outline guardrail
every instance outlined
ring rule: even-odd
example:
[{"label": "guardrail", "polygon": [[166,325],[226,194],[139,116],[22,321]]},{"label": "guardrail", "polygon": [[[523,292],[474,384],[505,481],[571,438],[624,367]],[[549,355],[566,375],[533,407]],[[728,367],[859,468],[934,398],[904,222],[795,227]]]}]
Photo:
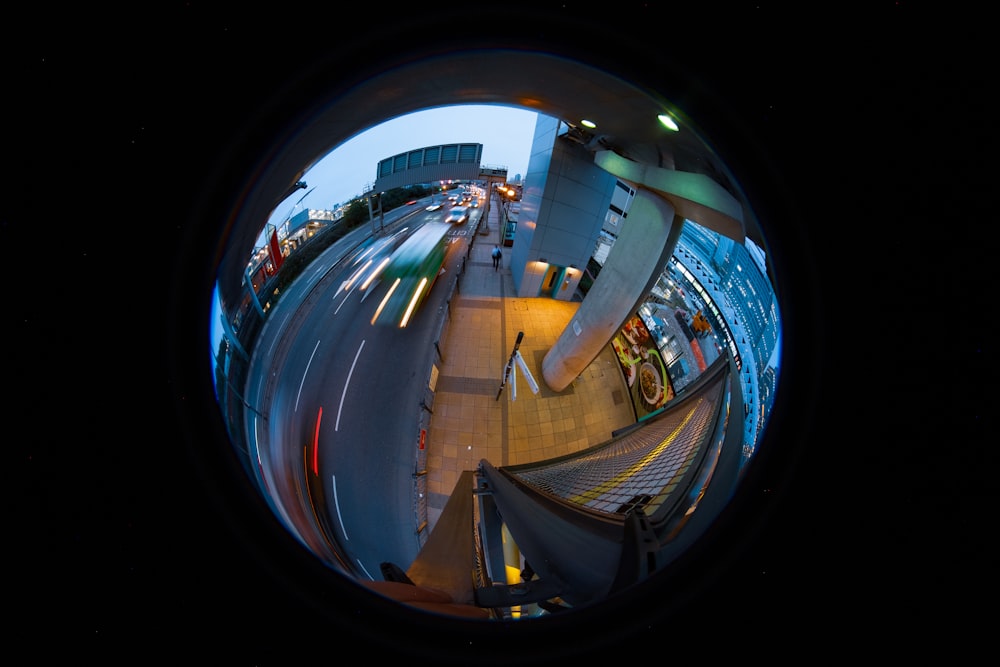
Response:
[{"label": "guardrail", "polygon": [[434,351],[427,355],[428,361],[423,392],[418,403],[417,440],[414,459],[413,486],[415,533],[419,547],[423,547],[429,535],[427,475],[427,435],[430,417],[433,413],[436,380],[438,375],[438,365],[445,360],[442,350],[446,343],[451,323],[451,304],[456,294],[460,294],[460,285],[465,272],[472,245],[471,241],[457,273],[449,285],[447,296],[443,305],[439,308],[437,330],[433,343]]}]

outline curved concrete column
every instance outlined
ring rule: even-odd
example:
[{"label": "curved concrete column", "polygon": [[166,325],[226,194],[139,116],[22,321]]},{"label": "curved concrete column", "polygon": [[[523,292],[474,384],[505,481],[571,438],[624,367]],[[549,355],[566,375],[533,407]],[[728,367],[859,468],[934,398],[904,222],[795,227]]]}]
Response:
[{"label": "curved concrete column", "polygon": [[676,214],[674,207],[661,196],[648,190],[639,188],[630,207],[627,221],[610,252],[600,273],[578,310],[555,344],[543,358],[542,375],[548,387],[554,391],[562,391],[594,360],[628,318],[632,316],[658,279],[680,236],[684,219]]}]

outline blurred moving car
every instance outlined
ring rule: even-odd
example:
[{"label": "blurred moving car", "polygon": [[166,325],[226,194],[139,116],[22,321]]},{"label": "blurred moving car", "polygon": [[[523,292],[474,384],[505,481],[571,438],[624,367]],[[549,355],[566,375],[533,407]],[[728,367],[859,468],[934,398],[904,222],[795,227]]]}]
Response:
[{"label": "blurred moving car", "polygon": [[450,210],[445,218],[445,222],[456,224],[463,224],[468,221],[469,214],[468,213],[468,207],[462,206],[454,206]]}]

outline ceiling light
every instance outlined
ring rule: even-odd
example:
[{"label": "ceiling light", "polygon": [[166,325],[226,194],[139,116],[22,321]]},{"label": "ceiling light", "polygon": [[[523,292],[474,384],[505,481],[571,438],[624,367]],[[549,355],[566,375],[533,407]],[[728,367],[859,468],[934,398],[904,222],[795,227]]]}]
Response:
[{"label": "ceiling light", "polygon": [[664,126],[671,130],[676,131],[680,130],[678,126],[671,116],[667,114],[659,114],[658,119]]}]

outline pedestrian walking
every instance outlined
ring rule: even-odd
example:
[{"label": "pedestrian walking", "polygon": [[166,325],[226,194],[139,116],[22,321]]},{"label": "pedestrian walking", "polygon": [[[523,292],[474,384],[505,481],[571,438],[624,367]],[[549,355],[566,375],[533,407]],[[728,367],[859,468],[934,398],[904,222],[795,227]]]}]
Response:
[{"label": "pedestrian walking", "polygon": [[499,245],[495,245],[492,254],[493,264],[495,271],[499,268],[502,256],[502,252]]}]

